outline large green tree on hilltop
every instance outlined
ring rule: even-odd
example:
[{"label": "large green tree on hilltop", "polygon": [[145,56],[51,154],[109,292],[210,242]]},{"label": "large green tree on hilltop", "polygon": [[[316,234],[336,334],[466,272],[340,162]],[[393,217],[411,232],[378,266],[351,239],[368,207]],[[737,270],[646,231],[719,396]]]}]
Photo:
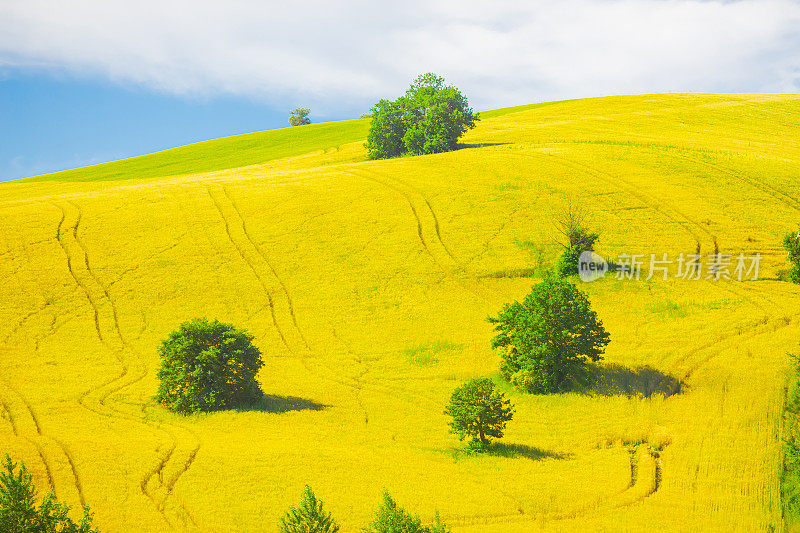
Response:
[{"label": "large green tree on hilltop", "polygon": [[381,159],[395,157],[406,154],[419,155],[451,151],[457,147],[458,139],[468,130],[474,127],[479,117],[469,106],[467,98],[456,88],[447,85],[442,77],[432,73],[428,73],[415,78],[405,95],[394,101],[380,100],[371,110],[371,123],[366,145],[369,159]]}]

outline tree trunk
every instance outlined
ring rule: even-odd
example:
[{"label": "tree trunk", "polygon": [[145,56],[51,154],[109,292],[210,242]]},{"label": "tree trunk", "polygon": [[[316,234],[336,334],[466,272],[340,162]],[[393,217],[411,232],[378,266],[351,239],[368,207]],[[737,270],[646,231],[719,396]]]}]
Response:
[{"label": "tree trunk", "polygon": [[488,442],[485,436],[483,428],[479,428],[479,435],[481,443],[485,445],[489,443]]}]

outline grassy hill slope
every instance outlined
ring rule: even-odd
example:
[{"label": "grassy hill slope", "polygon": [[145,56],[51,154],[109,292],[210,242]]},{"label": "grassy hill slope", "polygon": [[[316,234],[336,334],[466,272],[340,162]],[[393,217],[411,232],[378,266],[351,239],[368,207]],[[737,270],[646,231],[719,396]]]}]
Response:
[{"label": "grassy hill slope", "polygon": [[329,149],[364,139],[368,130],[369,120],[356,120],[313,124],[299,128],[290,127],[227,137],[192,144],[137,157],[27,178],[21,181],[101,181],[140,179],[172,176],[214,171],[264,163],[270,161]]},{"label": "grassy hill slope", "polygon": [[[253,135],[297,136],[292,144],[262,146],[234,164],[206,147],[235,142],[225,139],[155,154],[135,172],[119,161],[115,171],[75,170],[45,179],[0,184],[0,367],[0,449],[26,461],[40,487],[52,486],[61,500],[92,505],[102,531],[269,531],[308,482],[348,533],[367,525],[385,487],[405,506],[429,520],[437,508],[456,533],[554,531],[747,531],[780,530],[781,415],[790,353],[800,340],[800,288],[777,280],[786,263],[779,242],[800,214],[800,97],[793,95],[672,95],[608,97],[525,106],[488,114],[464,139],[465,148],[452,153],[369,162],[361,145],[367,121],[305,127]],[[582,202],[605,256],[702,253],[761,254],[760,281],[662,278],[600,281],[582,285],[611,335],[600,384],[587,394],[527,395],[513,391],[497,377],[499,356],[490,349],[491,328],[485,319],[505,303],[524,297],[539,272],[553,265],[560,249],[553,221],[570,200]],[[154,404],[159,342],[181,322],[199,315],[241,325],[253,334],[267,364],[258,378],[270,397],[254,410],[181,418]],[[455,386],[476,376],[493,376],[508,393],[518,410],[500,446],[489,456],[468,455],[447,428],[442,409]]]}]

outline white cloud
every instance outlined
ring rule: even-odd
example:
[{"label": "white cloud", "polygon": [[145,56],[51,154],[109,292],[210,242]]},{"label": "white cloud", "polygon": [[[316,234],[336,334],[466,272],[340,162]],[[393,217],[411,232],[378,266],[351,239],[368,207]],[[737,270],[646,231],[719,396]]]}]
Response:
[{"label": "white cloud", "polygon": [[379,97],[392,97],[402,92],[414,74],[436,71],[467,93],[476,109],[489,108],[553,99],[608,94],[672,91],[755,92],[797,92],[800,87],[800,3],[788,0],[699,1],[683,0],[572,0],[553,2],[418,0],[385,3],[371,1],[300,1],[296,3],[235,0],[135,0],[0,0],[0,67],[50,69],[106,78],[125,84],[137,84],[168,93],[207,96],[219,94],[246,95],[277,106],[308,105],[318,114],[365,109]]}]

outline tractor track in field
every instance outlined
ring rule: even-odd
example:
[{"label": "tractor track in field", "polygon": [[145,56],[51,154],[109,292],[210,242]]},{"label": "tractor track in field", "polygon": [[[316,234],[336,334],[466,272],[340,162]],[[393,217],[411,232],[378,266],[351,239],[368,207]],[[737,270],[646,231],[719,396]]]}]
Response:
[{"label": "tractor track in field", "polygon": [[272,322],[284,345],[291,351],[293,351],[290,346],[283,331],[278,322],[275,301],[267,283],[262,276],[258,269],[254,266],[253,261],[246,256],[241,244],[232,236],[232,227],[227,216],[225,214],[222,205],[209,188],[207,192],[222,219],[225,229],[226,235],[229,241],[234,247],[240,257],[255,276],[259,283],[265,296],[267,307],[270,311]]},{"label": "tractor track in field", "polygon": [[[638,192],[635,186],[616,176],[573,161],[569,159],[551,154],[536,154],[524,153],[513,155],[553,161],[573,169],[591,174],[638,198],[646,205],[672,222],[679,225],[693,237],[697,245],[701,245],[700,235],[696,231],[692,230],[692,226],[715,242],[716,238],[706,227],[674,208],[666,209],[660,201],[647,195]],[[765,317],[760,321],[769,320],[769,314],[763,306],[751,297],[744,293],[718,282],[705,281],[716,288],[737,294],[765,313]],[[731,333],[691,350],[678,359],[677,364],[683,363],[691,356],[737,334]],[[698,369],[694,367],[684,379],[689,377]]]},{"label": "tractor track in field", "polygon": [[54,495],[57,497],[55,478],[52,472],[52,469],[41,445],[38,441],[26,436],[24,439],[34,446],[41,461],[44,466],[49,485]]},{"label": "tractor track in field", "polygon": [[[6,391],[5,399],[1,402],[14,436],[21,438],[30,443],[36,450],[45,470],[50,488],[56,493],[57,489],[52,462],[60,466],[60,470],[67,470],[63,466],[68,465],[71,478],[68,484],[74,486],[77,499],[82,507],[86,504],[81,479],[72,454],[64,443],[45,432],[31,403],[19,390],[4,378],[0,378],[0,383]],[[11,339],[26,322],[49,307],[50,303],[45,299],[44,303],[20,319],[2,341],[2,345],[11,352]],[[35,343],[38,352],[38,336]],[[21,281],[17,276],[17,281],[21,286]],[[50,451],[49,455],[46,450]]]},{"label": "tractor track in field", "polygon": [[[784,318],[774,319],[764,306],[746,293],[720,283],[711,283],[715,288],[736,294],[749,302],[764,313],[764,317],[753,324],[742,325],[736,326],[736,333],[730,333],[692,350],[680,358],[678,364],[684,362],[690,357],[719,343],[743,333],[742,329],[762,324],[767,326],[772,319],[777,325],[771,331],[784,327],[791,323]],[[727,174],[735,178],[746,182],[777,200],[800,212],[800,202],[781,191],[747,177],[736,171],[684,155],[668,152],[670,157],[682,159],[694,163],[700,164]],[[711,360],[716,355],[712,355],[691,366],[684,375],[682,379],[688,379],[701,367]],[[702,230],[709,236],[715,239],[711,232],[695,221],[678,211],[673,211],[689,223]],[[772,300],[761,295],[760,297],[776,307],[781,307]],[[762,334],[768,331],[750,334],[746,338]],[[617,179],[617,177],[607,174],[610,178]]]},{"label": "tractor track in field", "polygon": [[[299,359],[306,371],[323,379],[352,389],[356,401],[362,409],[365,421],[369,419],[369,415],[364,407],[360,397],[362,384],[348,376],[340,376],[340,372],[332,372],[333,376],[320,373],[313,369],[309,361],[312,355],[312,350],[305,336],[300,329],[294,309],[294,304],[286,285],[278,275],[276,270],[266,254],[251,236],[245,220],[231,196],[223,186],[215,194],[209,187],[207,191],[223,222],[227,238],[236,250],[239,256],[258,281],[266,300],[266,306],[269,310],[273,325],[287,351]],[[280,302],[274,296],[275,291],[284,295]],[[267,272],[271,281],[265,279],[261,272]],[[287,317],[286,321],[278,316]],[[282,326],[285,321],[290,324]]]},{"label": "tractor track in field", "polygon": [[[417,232],[422,246],[435,263],[449,276],[453,276],[453,272],[445,267],[442,262],[436,258],[424,236],[423,224],[419,214],[420,210],[415,207],[411,193],[401,187],[413,188],[398,179],[398,186],[373,176],[363,176],[389,188],[401,194],[408,203],[417,223]],[[454,525],[474,525],[536,519],[538,515],[526,516],[521,505],[517,502],[518,509],[517,513],[510,513],[494,515],[448,518],[448,521]],[[651,486],[643,494],[631,499],[632,501],[611,505],[615,507],[630,505],[643,500],[658,490],[661,478],[661,460],[658,452],[652,451],[647,453],[653,462],[653,479],[649,481]],[[421,192],[413,190],[422,198],[434,221],[436,239],[459,271],[464,271],[464,266],[450,253],[442,239],[437,217],[430,202]],[[628,487],[615,496],[619,497],[634,489],[637,485],[638,464],[634,464],[632,457],[631,480]],[[547,516],[551,520],[558,520],[574,517],[573,513]],[[596,503],[579,513],[584,514],[596,511]],[[489,299],[475,291],[469,290],[488,303]],[[503,495],[515,502],[513,497],[499,490]]]},{"label": "tractor track in field", "polygon": [[761,181],[750,177],[739,171],[717,164],[690,157],[682,154],[676,154],[670,153],[671,157],[684,160],[710,168],[727,175],[739,181],[746,183],[794,210],[800,212],[800,203],[797,199],[781,190]]},{"label": "tractor track in field", "polygon": [[[722,335],[715,339],[691,350],[682,356],[676,363],[680,364],[686,362],[689,358],[718,344],[737,337],[741,340],[750,340],[759,336],[777,331],[793,324],[794,317],[789,315],[777,316],[768,310],[749,295],[746,289],[739,290],[719,284],[714,284],[715,288],[721,289],[738,295],[765,313],[762,318],[742,324],[731,326],[729,333]],[[682,380],[688,380],[694,373],[720,354],[719,350],[689,366],[683,375]],[[782,305],[761,294],[757,294],[760,298],[779,310],[783,309]]]},{"label": "tractor track in field", "polygon": [[307,340],[298,324],[297,318],[294,307],[294,303],[286,285],[265,253],[260,246],[256,244],[247,228],[246,221],[242,215],[240,210],[234,199],[230,195],[225,187],[221,187],[223,192],[233,208],[237,217],[241,222],[242,231],[248,242],[261,258],[268,267],[270,272],[279,285],[280,289],[287,301],[287,307],[291,320],[293,326],[300,338],[304,347],[310,351],[310,347]]},{"label": "tractor track in field", "polygon": [[691,227],[694,227],[713,241],[716,237],[710,230],[697,221],[692,219],[676,209],[672,208],[667,208],[656,198],[640,192],[638,188],[620,177],[578,162],[552,154],[524,153],[517,153],[513,151],[509,151],[512,156],[551,161],[568,168],[589,174],[640,200],[646,206],[658,213],[671,222],[681,227],[692,236],[696,244],[702,244],[701,236]]},{"label": "tractor track in field", "polygon": [[[550,154],[546,155],[523,153],[514,154],[516,156],[551,160],[583,173],[589,173],[637,198],[646,206],[652,209],[671,222],[678,225],[691,235],[697,246],[701,245],[701,233],[715,242],[715,237],[708,229],[676,209],[663,206],[658,200],[640,192],[634,186],[615,176],[567,159]],[[660,487],[663,474],[663,467],[660,453],[650,450],[649,455],[653,463],[653,477],[650,487],[640,495],[624,505],[629,505],[643,500],[656,492]],[[462,518],[450,521],[455,525],[498,523],[511,520],[525,519],[517,514],[507,514],[502,516]],[[694,355],[736,335],[736,333],[731,333],[693,349],[681,356],[677,364],[683,363]],[[631,454],[631,480],[629,489],[633,489],[639,481],[639,472],[638,463],[633,463],[635,455]],[[716,354],[712,355],[690,366],[682,379],[689,379],[696,370],[709,362]],[[595,504],[581,512],[571,512],[561,516],[544,517],[549,520],[556,520],[570,518],[596,510]],[[762,306],[746,294],[738,293],[766,313],[762,322],[767,325],[770,318]],[[748,336],[754,336],[772,331],[757,332]],[[783,326],[778,324],[778,328],[789,324],[785,322]],[[741,326],[738,334],[742,334]]]},{"label": "tractor track in field", "polygon": [[353,360],[363,367],[362,371],[354,378],[357,388],[355,394],[356,400],[364,416],[364,424],[369,425],[369,414],[365,406],[361,397],[363,390],[363,385],[362,381],[369,372],[371,368],[363,362],[363,358],[352,349],[352,347],[341,338],[333,325],[330,325],[333,337],[341,344],[343,345]]},{"label": "tractor track in field", "polygon": [[[459,262],[444,241],[441,235],[441,228],[438,217],[430,201],[420,190],[397,178],[385,176],[374,171],[361,168],[347,173],[355,176],[371,180],[400,194],[407,202],[413,214],[417,224],[417,231],[420,242],[424,250],[441,269],[448,270],[442,263],[450,261],[457,271],[463,269],[463,265]],[[433,223],[433,234],[436,238],[425,239],[425,228],[420,213],[425,213],[427,212]],[[432,246],[439,246],[444,252],[445,260],[440,260],[437,256],[442,254],[433,252]],[[415,201],[421,204],[416,206]]]},{"label": "tractor track in field", "polygon": [[[222,186],[216,193],[209,188],[208,193],[224,224],[226,235],[242,260],[253,274],[261,287],[266,299],[273,325],[289,353],[298,358],[306,371],[323,379],[353,390],[353,395],[363,412],[365,420],[369,418],[360,396],[363,389],[367,388],[387,394],[398,394],[400,389],[365,380],[366,371],[354,377],[332,368],[321,359],[312,357],[313,350],[298,322],[293,300],[286,284],[281,278],[265,251],[255,242],[249,231],[245,220],[232,197]],[[311,359],[325,371],[314,370]],[[417,395],[418,399],[431,402],[429,398]],[[280,299],[275,298],[274,293],[283,294]],[[412,398],[404,398],[412,403],[416,403]],[[266,273],[270,280],[265,279],[262,273]],[[408,391],[401,391],[407,395]]]},{"label": "tractor track in field", "polygon": [[86,504],[81,480],[72,455],[68,448],[59,440],[44,431],[37,415],[31,404],[19,390],[4,379],[0,379],[0,383],[6,391],[5,399],[2,400],[2,407],[6,414],[14,436],[22,438],[33,445],[45,469],[50,487],[57,495],[58,491],[53,463],[60,465],[59,470],[68,470],[71,478],[68,483],[75,488],[75,494],[82,507]]},{"label": "tractor track in field", "polygon": [[[66,202],[74,211],[74,220],[69,231],[63,231],[68,212],[61,206],[56,205],[62,213],[56,236],[66,258],[67,268],[73,280],[82,290],[93,311],[95,327],[98,339],[114,356],[121,368],[119,374],[84,392],[78,399],[79,404],[91,412],[107,418],[131,421],[148,427],[153,434],[165,437],[172,443],[156,462],[155,466],[145,472],[139,485],[142,495],[149,499],[168,526],[173,529],[174,523],[167,516],[166,507],[176,482],[191,466],[201,446],[201,441],[195,432],[182,425],[166,422],[153,422],[148,420],[142,403],[142,416],[133,414],[108,404],[109,398],[142,381],[148,373],[145,363],[123,335],[116,302],[105,285],[91,267],[88,249],[78,234],[83,215],[79,206],[72,202]],[[171,479],[164,483],[163,473],[172,464],[178,465]],[[178,518],[183,520],[183,516],[178,512]],[[178,457],[178,451],[185,459]],[[104,335],[104,330],[112,332]],[[185,507],[181,501],[178,506]]]},{"label": "tractor track in field", "polygon": [[[596,501],[566,511],[538,513],[526,513],[520,505],[516,512],[463,516],[450,516],[446,517],[448,524],[455,526],[493,525],[505,523],[515,523],[535,521],[555,522],[579,518],[600,511],[627,507],[641,502],[656,492],[660,488],[662,467],[660,452],[642,444],[624,447],[629,456],[630,466],[630,478],[626,487],[614,493],[605,496]],[[650,467],[647,471],[650,475],[644,475],[641,466],[642,462],[649,463]]]},{"label": "tractor track in field", "polygon": [[[646,144],[639,146],[642,148],[663,151],[669,157],[675,159],[680,159],[706,167],[727,175],[737,180],[748,184],[752,187],[759,190],[772,198],[794,210],[800,212],[800,200],[789,194],[777,188],[749,176],[742,172],[717,163],[713,163],[708,161],[670,150],[671,146]],[[705,153],[700,150],[695,150],[688,148],[682,148],[681,151],[692,151],[698,154]],[[549,143],[552,144],[572,144],[570,143]]]},{"label": "tractor track in field", "polygon": [[[227,237],[242,260],[257,279],[267,302],[273,325],[286,349],[294,356],[299,358],[306,371],[321,378],[352,389],[358,403],[363,409],[363,405],[360,401],[360,384],[352,381],[350,376],[337,377],[340,373],[334,371],[332,376],[322,374],[311,367],[309,360],[312,354],[312,350],[298,323],[293,301],[286,285],[278,275],[277,271],[266,254],[251,236],[245,220],[232,197],[225,188],[221,186],[221,192],[216,195],[208,188],[208,193],[223,221]],[[279,315],[288,316],[289,327],[281,327],[283,319],[279,319]],[[274,292],[280,292],[283,296],[279,310],[279,303],[274,296]],[[272,282],[272,287],[261,273],[266,271]],[[365,420],[368,420],[368,413],[364,410]],[[238,220],[236,224],[231,223],[234,219]],[[225,214],[226,206],[229,214]]]},{"label": "tractor track in field", "polygon": [[[417,234],[422,249],[445,276],[482,302],[494,303],[494,299],[498,294],[490,296],[478,289],[479,285],[468,284],[466,280],[475,281],[474,277],[467,274],[466,265],[457,259],[446,244],[441,234],[441,228],[438,217],[430,201],[420,190],[397,178],[383,175],[371,170],[360,168],[356,170],[345,171],[350,175],[377,183],[399,194],[409,206],[416,223]],[[423,222],[424,218],[429,218],[429,222]],[[428,227],[432,223],[433,228]]]}]

